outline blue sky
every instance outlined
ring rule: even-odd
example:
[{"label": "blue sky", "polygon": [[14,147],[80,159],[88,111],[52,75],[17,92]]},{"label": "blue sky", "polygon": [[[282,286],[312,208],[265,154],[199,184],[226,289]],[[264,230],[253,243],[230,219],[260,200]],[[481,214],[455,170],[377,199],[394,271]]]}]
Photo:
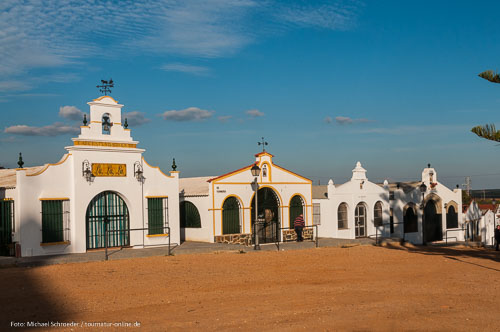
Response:
[{"label": "blue sky", "polygon": [[82,112],[88,112],[87,102],[101,95],[95,87],[102,79],[114,78],[115,86],[110,95],[124,104],[134,139],[139,140],[148,161],[168,171],[175,156],[182,177],[222,174],[251,163],[261,136],[265,137],[277,163],[323,184],[331,177],[338,183],[348,180],[357,160],[361,161],[372,181],[419,179],[423,167],[430,163],[436,168],[439,180],[451,187],[464,183],[464,176],[471,176],[473,188],[500,188],[500,147],[471,133],[469,129],[476,125],[497,122],[500,105],[500,86],[481,79],[476,74],[488,69],[497,70],[500,65],[500,53],[498,16],[500,5],[497,1],[299,1],[243,0],[185,1],[29,1],[3,0],[0,5],[0,165],[13,168],[21,151],[28,166],[58,161],[77,132]]}]

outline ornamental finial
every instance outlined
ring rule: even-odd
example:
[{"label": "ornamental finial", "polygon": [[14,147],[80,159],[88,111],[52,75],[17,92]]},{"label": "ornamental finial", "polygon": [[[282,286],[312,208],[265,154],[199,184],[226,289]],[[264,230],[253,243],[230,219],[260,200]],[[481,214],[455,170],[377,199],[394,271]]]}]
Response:
[{"label": "ornamental finial", "polygon": [[172,170],[175,171],[176,171],[177,166],[175,160],[175,158],[173,158]]},{"label": "ornamental finial", "polygon": [[126,130],[128,127],[128,125],[127,118],[125,118],[124,127]]},{"label": "ornamental finial", "polygon": [[88,123],[87,118],[85,112],[84,114],[83,121],[83,125],[86,126],[87,126]]},{"label": "ornamental finial", "polygon": [[18,164],[19,168],[23,168],[24,163],[22,157],[22,153],[19,153],[19,157]]}]

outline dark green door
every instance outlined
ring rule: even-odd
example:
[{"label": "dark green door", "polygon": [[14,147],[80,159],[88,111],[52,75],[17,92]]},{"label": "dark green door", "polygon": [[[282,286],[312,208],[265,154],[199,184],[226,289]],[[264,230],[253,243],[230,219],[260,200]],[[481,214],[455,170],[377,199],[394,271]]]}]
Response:
[{"label": "dark green door", "polygon": [[438,215],[436,205],[434,201],[431,200],[426,203],[424,210],[424,243],[429,242],[435,241],[439,241],[443,239],[442,234],[442,225],[441,214]]},{"label": "dark green door", "polygon": [[13,201],[9,200],[1,200],[0,203],[0,255],[10,255],[11,251],[12,240],[13,206]]},{"label": "dark green door", "polygon": [[108,243],[108,247],[129,246],[129,215],[127,206],[121,197],[113,192],[107,191],[99,194],[91,201],[87,209],[86,217],[87,229],[87,249],[101,248],[105,247],[105,229],[111,230],[107,235]]},{"label": "dark green door", "polygon": [[240,206],[237,199],[234,197],[229,197],[224,201],[222,214],[223,224],[223,234],[236,234],[240,233]]},{"label": "dark green door", "polygon": [[289,226],[292,230],[294,227],[294,222],[297,217],[301,214],[303,214],[303,207],[302,198],[298,195],[294,195],[290,202],[289,211]]}]

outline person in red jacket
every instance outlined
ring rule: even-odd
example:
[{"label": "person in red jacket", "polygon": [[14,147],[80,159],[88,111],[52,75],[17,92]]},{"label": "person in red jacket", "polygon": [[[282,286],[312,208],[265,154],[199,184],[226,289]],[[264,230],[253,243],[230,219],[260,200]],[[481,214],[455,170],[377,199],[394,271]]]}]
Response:
[{"label": "person in red jacket", "polygon": [[303,218],[303,214],[301,214],[295,219],[294,224],[294,228],[297,235],[297,242],[301,242],[303,241],[302,232],[305,225],[304,219]]}]

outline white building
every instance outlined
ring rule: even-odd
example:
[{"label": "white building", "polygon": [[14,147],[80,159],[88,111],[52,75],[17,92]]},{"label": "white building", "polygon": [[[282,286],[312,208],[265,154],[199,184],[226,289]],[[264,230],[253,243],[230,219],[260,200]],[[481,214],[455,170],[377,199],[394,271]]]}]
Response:
[{"label": "white building", "polygon": [[[255,191],[254,178],[251,173],[251,168],[256,164],[261,170],[258,180],[258,193],[257,202],[258,216],[262,223],[258,230],[260,243],[273,242],[277,239],[282,240],[293,240],[295,235],[293,230],[288,229],[298,215],[303,213],[306,225],[311,225],[313,216],[311,187],[313,182],[274,163],[272,154],[264,152],[255,155],[255,162],[238,170],[216,177],[188,178],[180,178],[181,220],[181,231],[183,239],[190,241],[241,243],[247,244],[251,243],[255,213]],[[311,237],[311,231],[307,230],[306,236]]]},{"label": "white building", "polygon": [[11,238],[2,240],[4,244],[15,243],[17,255],[27,256],[70,253],[80,253],[105,246],[106,227],[108,231],[108,245],[140,247],[167,244],[169,234],[171,243],[179,243],[179,195],[178,172],[173,171],[167,176],[157,167],[149,166],[142,156],[144,150],[137,147],[138,143],[131,138],[126,119],[122,123],[121,106],[111,96],[104,96],[90,102],[90,124],[85,119],[79,137],[72,139],[73,145],[66,147],[67,152],[58,163],[37,167],[0,170],[1,225],[10,228]]},{"label": "white building", "polygon": [[[452,241],[464,241],[464,233],[461,229],[463,224],[462,215],[462,198],[460,189],[451,190],[437,181],[437,172],[429,166],[422,171],[421,181],[389,184],[386,180],[383,184],[377,184],[370,182],[366,176],[366,171],[359,162],[353,170],[351,180],[341,185],[335,185],[331,179],[328,186],[313,186],[313,203],[320,204],[321,216],[322,221],[319,232],[321,237],[343,238],[352,239],[361,237],[384,236],[399,237],[416,244],[443,240],[447,236]],[[425,184],[425,192],[421,192],[421,184]]]}]

